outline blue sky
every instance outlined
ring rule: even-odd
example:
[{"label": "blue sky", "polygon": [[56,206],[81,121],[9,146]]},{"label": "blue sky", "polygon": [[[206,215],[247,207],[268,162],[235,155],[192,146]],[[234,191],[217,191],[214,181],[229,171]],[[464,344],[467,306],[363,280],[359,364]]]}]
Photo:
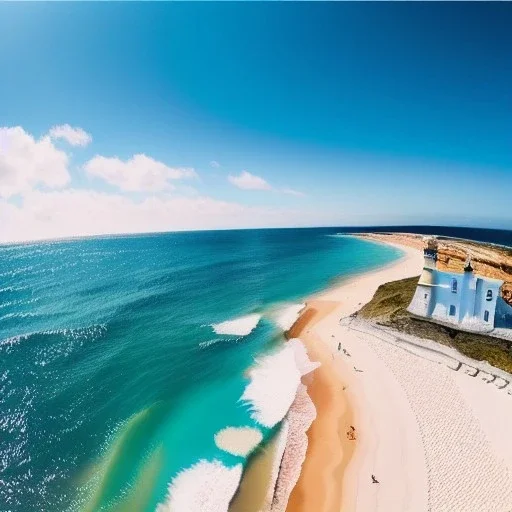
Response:
[{"label": "blue sky", "polygon": [[[90,134],[92,142],[72,145],[64,137],[51,138],[52,149],[66,153],[68,178],[54,181],[33,174],[20,185],[20,155],[6,155],[15,146],[12,132],[5,132],[0,157],[0,210],[12,227],[5,240],[21,230],[28,237],[41,230],[49,236],[73,233],[65,203],[49,213],[49,205],[80,191],[85,211],[90,212],[99,196],[115,209],[115,199],[123,200],[130,223],[141,204],[155,199],[166,204],[144,211],[145,219],[135,230],[177,229],[271,225],[454,224],[512,228],[512,14],[510,3],[303,3],[0,4],[0,127],[19,127],[37,144],[52,127],[69,124]],[[99,155],[126,164],[137,153],[151,158],[150,166],[137,172],[153,174],[152,161],[174,169],[194,169],[187,178],[172,178],[172,189],[144,188],[145,178],[129,185],[122,173],[136,172],[128,165],[100,170],[88,172],[87,162]],[[17,174],[17,186],[2,194],[2,170],[4,176]],[[266,182],[248,181],[243,189],[235,185],[243,171]],[[200,209],[205,200],[216,214],[201,220]],[[119,219],[107,226],[115,231],[131,231]],[[82,218],[76,234],[95,232]],[[40,160],[32,172],[45,173],[46,161]],[[164,216],[153,225],[150,216]]]}]

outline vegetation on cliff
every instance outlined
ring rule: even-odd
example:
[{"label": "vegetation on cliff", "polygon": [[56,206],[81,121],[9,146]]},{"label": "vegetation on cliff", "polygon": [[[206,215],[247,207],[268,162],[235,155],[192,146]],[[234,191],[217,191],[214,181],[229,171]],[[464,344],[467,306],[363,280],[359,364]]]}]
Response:
[{"label": "vegetation on cliff", "polygon": [[356,315],[376,323],[420,338],[433,340],[456,349],[463,354],[476,360],[485,360],[494,366],[512,373],[512,342],[483,335],[463,332],[415,318],[406,310],[414,294],[419,276],[383,284],[379,287],[371,301],[362,308]]}]

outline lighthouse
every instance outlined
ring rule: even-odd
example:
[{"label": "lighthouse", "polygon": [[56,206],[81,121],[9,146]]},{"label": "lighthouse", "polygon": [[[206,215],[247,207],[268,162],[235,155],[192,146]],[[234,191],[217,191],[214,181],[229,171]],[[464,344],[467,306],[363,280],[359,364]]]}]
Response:
[{"label": "lighthouse", "polygon": [[435,294],[435,283],[437,255],[437,240],[433,237],[426,237],[424,240],[424,266],[413,298],[408,308],[408,312],[427,318],[431,316],[436,301]]}]

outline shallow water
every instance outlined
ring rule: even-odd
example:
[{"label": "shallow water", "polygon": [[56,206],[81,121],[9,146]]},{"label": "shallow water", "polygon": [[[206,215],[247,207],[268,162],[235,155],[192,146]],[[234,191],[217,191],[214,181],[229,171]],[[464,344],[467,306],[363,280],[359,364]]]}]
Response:
[{"label": "shallow water", "polygon": [[[183,233],[86,239],[0,247],[0,502],[10,511],[96,511],[153,510],[166,499],[168,485],[178,473],[202,460],[216,460],[231,468],[247,459],[219,450],[213,436],[225,427],[258,427],[266,441],[275,430],[257,424],[247,404],[240,400],[248,383],[248,369],[257,357],[280,342],[279,312],[338,279],[391,262],[401,255],[397,249],[349,238],[329,236],[337,230],[321,229]],[[237,319],[253,314],[251,325]]]}]

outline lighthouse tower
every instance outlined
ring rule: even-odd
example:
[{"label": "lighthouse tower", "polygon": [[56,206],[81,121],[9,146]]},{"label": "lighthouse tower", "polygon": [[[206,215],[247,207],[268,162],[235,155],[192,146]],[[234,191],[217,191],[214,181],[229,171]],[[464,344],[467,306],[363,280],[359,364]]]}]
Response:
[{"label": "lighthouse tower", "polygon": [[476,297],[476,290],[477,280],[473,272],[473,268],[471,264],[471,258],[469,255],[464,268],[461,293],[460,312],[459,322],[470,322],[475,313]]},{"label": "lighthouse tower", "polygon": [[413,298],[407,310],[413,314],[425,317],[430,317],[433,311],[435,304],[435,284],[437,253],[437,240],[433,237],[426,237],[424,240],[424,266]]}]

